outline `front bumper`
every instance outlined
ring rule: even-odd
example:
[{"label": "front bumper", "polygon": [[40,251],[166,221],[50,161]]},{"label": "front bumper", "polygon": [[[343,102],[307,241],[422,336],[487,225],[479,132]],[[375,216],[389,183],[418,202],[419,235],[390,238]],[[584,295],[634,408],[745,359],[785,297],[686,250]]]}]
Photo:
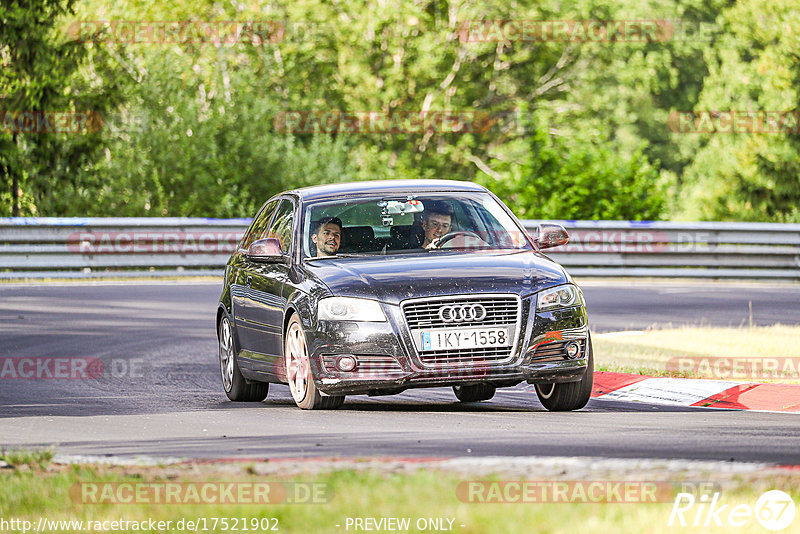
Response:
[{"label": "front bumper", "polygon": [[[356,394],[393,394],[410,388],[433,387],[489,383],[499,387],[511,386],[524,381],[534,383],[573,382],[582,379],[587,366],[589,345],[587,317],[585,307],[579,306],[535,313],[535,296],[521,300],[520,319],[515,346],[510,358],[504,363],[473,361],[437,366],[422,363],[400,307],[383,305],[388,321],[380,323],[319,321],[318,327],[307,334],[315,385],[322,392],[329,395]],[[360,363],[354,371],[343,372],[337,369],[336,362],[342,355],[353,355]],[[571,359],[559,354],[558,348],[570,341],[577,341],[582,348],[579,357]]]}]

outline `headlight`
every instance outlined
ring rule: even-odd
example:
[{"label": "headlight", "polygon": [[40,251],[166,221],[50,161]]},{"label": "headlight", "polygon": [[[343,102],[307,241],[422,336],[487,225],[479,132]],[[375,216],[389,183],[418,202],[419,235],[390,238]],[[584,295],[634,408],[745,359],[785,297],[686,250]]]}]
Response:
[{"label": "headlight", "polygon": [[387,320],[385,315],[381,306],[377,301],[357,298],[337,297],[328,297],[319,301],[318,316],[319,320],[338,321],[353,321],[376,322],[383,322]]},{"label": "headlight", "polygon": [[566,284],[542,291],[539,294],[537,302],[537,308],[541,310],[582,305],[583,301],[580,291],[576,286],[570,284]]}]

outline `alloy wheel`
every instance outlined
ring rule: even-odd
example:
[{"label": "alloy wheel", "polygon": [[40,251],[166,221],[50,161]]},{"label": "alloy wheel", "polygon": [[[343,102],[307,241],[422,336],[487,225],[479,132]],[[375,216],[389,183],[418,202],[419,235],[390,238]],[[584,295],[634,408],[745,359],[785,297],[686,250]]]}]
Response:
[{"label": "alloy wheel", "polygon": [[294,322],[290,325],[287,335],[287,356],[286,360],[287,370],[287,380],[294,400],[299,403],[306,397],[308,389],[309,360],[305,337],[299,324]]},{"label": "alloy wheel", "polygon": [[234,369],[234,358],[233,343],[230,322],[226,316],[221,323],[219,341],[219,350],[220,368],[223,385],[226,392],[231,391]]}]

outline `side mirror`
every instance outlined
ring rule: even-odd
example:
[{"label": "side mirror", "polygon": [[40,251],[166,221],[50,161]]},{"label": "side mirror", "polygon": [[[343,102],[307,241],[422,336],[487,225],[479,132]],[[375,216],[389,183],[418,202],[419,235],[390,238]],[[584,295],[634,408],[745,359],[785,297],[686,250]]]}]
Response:
[{"label": "side mirror", "polygon": [[250,260],[267,263],[278,263],[285,262],[287,257],[283,252],[280,242],[277,238],[260,239],[255,241],[249,246],[246,254]]},{"label": "side mirror", "polygon": [[543,223],[538,226],[537,236],[535,240],[540,250],[541,249],[551,248],[566,244],[569,240],[569,235],[562,225],[551,223]]}]

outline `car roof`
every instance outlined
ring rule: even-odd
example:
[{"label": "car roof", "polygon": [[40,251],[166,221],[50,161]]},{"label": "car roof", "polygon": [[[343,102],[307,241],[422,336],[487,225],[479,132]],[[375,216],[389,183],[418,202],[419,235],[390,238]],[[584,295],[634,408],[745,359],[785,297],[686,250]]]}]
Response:
[{"label": "car roof", "polygon": [[486,192],[486,188],[478,184],[471,182],[451,180],[390,180],[351,182],[320,185],[297,189],[290,192],[297,195],[304,201],[308,201],[346,196],[354,196],[376,194],[403,194],[425,192]]}]

